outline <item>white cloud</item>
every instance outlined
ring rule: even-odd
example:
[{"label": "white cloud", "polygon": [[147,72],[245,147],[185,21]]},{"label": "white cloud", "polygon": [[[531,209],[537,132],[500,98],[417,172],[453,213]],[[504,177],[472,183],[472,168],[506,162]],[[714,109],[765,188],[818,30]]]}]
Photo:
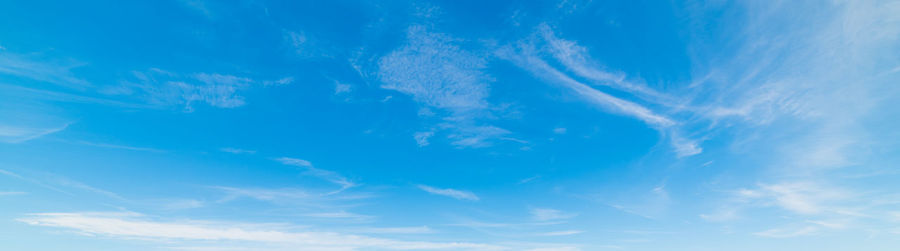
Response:
[{"label": "white cloud", "polygon": [[27,194],[26,192],[16,191],[0,191],[0,196],[7,196],[22,195]]},{"label": "white cloud", "polygon": [[568,219],[576,216],[576,214],[565,213],[559,210],[544,208],[534,208],[530,210],[533,219],[537,221],[546,221],[559,220]]},{"label": "white cloud", "polygon": [[[125,198],[115,193],[74,180],[58,175],[46,173],[41,175],[39,179],[25,176],[6,170],[0,169],[0,174],[1,174],[34,184],[35,185],[51,190],[69,195],[73,195],[74,190],[73,189],[100,195],[121,201],[127,201]],[[69,189],[63,189],[65,188],[71,188]]]},{"label": "white cloud", "polygon": [[163,203],[163,209],[170,210],[181,210],[199,208],[206,206],[205,202],[199,200],[189,199],[178,199],[176,200],[170,200]]},{"label": "white cloud", "polygon": [[[527,251],[577,251],[581,250],[580,248],[576,247],[545,247],[541,248],[536,248],[524,250]],[[621,248],[617,248],[615,249],[619,249]]]},{"label": "white cloud", "polygon": [[467,126],[458,128],[457,131],[447,136],[452,140],[453,145],[464,147],[477,148],[486,147],[491,145],[493,141],[498,139],[503,140],[508,140],[504,136],[512,133],[507,130],[493,126]]},{"label": "white cloud", "polygon": [[638,103],[619,98],[591,87],[565,72],[551,65],[544,58],[548,52],[551,58],[559,62],[567,70],[577,76],[588,80],[592,83],[616,88],[630,93],[644,101],[661,105],[666,108],[676,110],[682,109],[683,102],[645,86],[625,80],[625,75],[620,73],[611,73],[600,69],[601,67],[591,59],[586,48],[578,45],[574,42],[558,38],[548,24],[542,24],[537,27],[535,34],[532,38],[523,40],[514,46],[505,46],[495,53],[500,57],[506,59],[536,76],[549,82],[555,83],[573,92],[582,99],[610,112],[633,117],[642,121],[665,135],[669,135],[671,146],[678,157],[692,156],[702,152],[699,142],[679,136],[678,129],[681,123]]},{"label": "white cloud", "polygon": [[145,72],[132,71],[133,80],[124,81],[119,86],[108,86],[100,90],[101,94],[130,96],[145,99],[153,105],[166,106],[182,105],[186,111],[193,111],[193,104],[199,102],[215,107],[224,108],[233,108],[242,106],[246,104],[245,98],[239,93],[256,85],[263,86],[274,86],[287,84],[293,81],[293,77],[284,78],[273,81],[260,81],[244,77],[214,73],[197,73],[184,75],[157,69],[151,69]]},{"label": "white cloud", "polygon": [[219,149],[220,151],[235,154],[254,154],[257,152],[254,150],[249,150],[237,148],[228,147],[224,147]]},{"label": "white cloud", "polygon": [[434,135],[434,132],[428,131],[424,132],[417,132],[414,134],[414,138],[416,141],[417,145],[421,147],[426,146],[430,144],[428,140],[428,139]]},{"label": "white cloud", "polygon": [[375,217],[347,212],[344,210],[353,206],[363,200],[373,198],[374,194],[362,192],[337,192],[329,189],[296,187],[282,187],[276,188],[252,187],[211,186],[207,188],[223,193],[219,199],[215,200],[216,203],[244,203],[243,199],[249,199],[267,202],[279,208],[272,211],[278,211],[291,208],[287,211],[279,212],[293,216],[302,216],[315,218],[366,221]]},{"label": "white cloud", "polygon": [[814,234],[818,231],[818,228],[811,226],[804,226],[806,227],[792,228],[776,228],[754,233],[756,235],[764,237],[777,238],[785,238],[803,236]]},{"label": "white cloud", "polygon": [[363,219],[361,220],[372,218],[372,216],[364,215],[342,211],[338,211],[336,212],[327,212],[309,213],[303,214],[303,216],[316,218],[337,219]]},{"label": "white cloud", "polygon": [[435,233],[436,231],[426,226],[420,226],[418,227],[376,227],[360,228],[352,229],[352,231],[358,233],[381,234],[426,234]]},{"label": "white cloud", "polygon": [[68,229],[91,235],[96,235],[114,238],[165,240],[170,242],[213,241],[233,241],[280,245],[307,250],[326,250],[337,249],[346,250],[369,249],[373,248],[399,250],[436,249],[477,250],[500,250],[504,247],[484,244],[452,242],[447,243],[418,241],[405,241],[329,232],[294,232],[277,229],[257,227],[249,224],[244,224],[186,221],[162,221],[154,220],[139,215],[115,213],[40,213],[17,219],[30,225]]},{"label": "white cloud", "polygon": [[425,185],[418,185],[418,188],[426,192],[437,195],[445,196],[460,200],[465,200],[478,201],[480,198],[473,193],[468,191],[464,191],[446,188],[447,189],[437,188]]},{"label": "white cloud", "polygon": [[351,92],[352,86],[348,84],[336,83],[335,85],[334,94],[339,94]]},{"label": "white cloud", "polygon": [[408,44],[401,48],[381,58],[379,62],[379,78],[383,83],[381,87],[386,89],[395,90],[412,96],[417,101],[434,107],[451,110],[455,112],[463,112],[486,108],[488,104],[485,100],[489,93],[487,82],[491,79],[481,71],[486,67],[487,61],[481,57],[464,50],[452,44],[453,39],[442,34],[428,33],[423,26],[411,26],[408,31]]},{"label": "white cloud", "polygon": [[560,231],[541,233],[537,235],[544,236],[563,236],[574,235],[584,233],[584,231],[576,230],[569,230],[565,231]]},{"label": "white cloud", "polygon": [[331,58],[334,50],[329,45],[328,41],[323,41],[312,34],[301,30],[284,30],[283,33],[284,39],[290,48],[294,50],[295,55],[300,58],[308,60],[322,58]]},{"label": "white cloud", "polygon": [[304,190],[291,188],[275,189],[251,188],[241,188],[217,186],[213,188],[226,192],[226,196],[218,202],[225,202],[244,197],[252,198],[257,200],[270,201],[293,200],[301,200],[315,197],[316,195]]},{"label": "white cloud", "polygon": [[558,127],[553,129],[553,133],[558,134],[565,134],[567,131],[567,129],[562,127]]},{"label": "white cloud", "polygon": [[502,57],[510,59],[515,63],[539,77],[560,84],[568,89],[573,91],[584,99],[609,111],[634,117],[643,121],[652,126],[664,127],[674,125],[675,122],[644,107],[635,103],[618,98],[597,90],[566,75],[548,64],[543,60],[527,52],[520,54],[513,54],[512,49],[508,48],[499,52]]},{"label": "white cloud", "polygon": [[141,147],[122,145],[110,144],[104,143],[100,143],[84,141],[76,141],[76,143],[84,145],[98,147],[116,149],[120,149],[136,151],[153,152],[158,152],[156,153],[165,152],[164,150],[156,149],[155,148]]},{"label": "white cloud", "polygon": [[282,163],[282,164],[295,166],[302,167],[313,167],[311,163],[309,161],[301,159],[285,157],[281,157],[276,159],[275,160]]},{"label": "white cloud", "polygon": [[42,128],[20,127],[13,126],[7,125],[0,125],[0,141],[8,143],[21,143],[38,138],[64,130],[70,125],[68,123],[61,126],[52,128]]},{"label": "white cloud", "polygon": [[84,64],[67,60],[69,61],[51,60],[38,57],[34,55],[24,55],[0,51],[0,74],[10,75],[32,79],[37,81],[46,82],[62,86],[78,89],[82,89],[93,86],[90,83],[80,78],[75,77],[71,70]]},{"label": "white cloud", "polygon": [[612,87],[629,92],[650,102],[661,103],[669,103],[673,99],[646,86],[630,82],[625,80],[625,74],[621,73],[613,73],[601,70],[599,64],[595,63],[590,57],[587,48],[580,46],[573,41],[564,40],[557,37],[550,26],[545,23],[538,26],[537,32],[547,45],[544,49],[548,50],[556,60],[562,64],[570,71],[581,77],[591,80],[594,83]]},{"label": "white cloud", "polygon": [[[407,43],[400,48],[378,59],[378,79],[382,82],[381,88],[397,91],[410,96],[415,101],[442,113],[443,120],[440,124],[440,128],[449,131],[449,137],[454,138],[454,145],[462,147],[482,147],[490,145],[509,131],[485,124],[479,120],[488,119],[493,112],[487,98],[490,93],[490,83],[493,79],[483,72],[488,62],[485,55],[480,55],[466,50],[457,45],[462,41],[443,34],[430,32],[423,26],[410,26],[407,33]],[[425,134],[416,134],[417,142],[422,146],[420,138]]]},{"label": "white cloud", "polygon": [[341,186],[339,190],[333,192],[336,193],[359,185],[355,183],[335,172],[327,170],[316,168],[312,165],[309,161],[301,159],[285,157],[281,157],[281,158],[274,159],[282,164],[289,165],[304,168],[306,172],[304,173],[306,174],[320,178]]},{"label": "white cloud", "polygon": [[760,184],[758,189],[753,190],[749,189],[742,189],[738,191],[737,195],[745,199],[754,200],[762,200],[763,205],[774,205],[794,213],[810,215],[828,212],[832,212],[839,211],[831,205],[849,197],[849,193],[836,189],[838,188],[824,186],[808,182],[785,182],[776,184]]}]

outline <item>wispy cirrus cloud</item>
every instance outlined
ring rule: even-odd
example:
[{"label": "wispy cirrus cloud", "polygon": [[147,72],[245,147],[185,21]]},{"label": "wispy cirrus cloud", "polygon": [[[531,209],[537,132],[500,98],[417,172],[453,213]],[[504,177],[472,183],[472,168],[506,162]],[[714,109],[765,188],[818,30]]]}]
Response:
[{"label": "wispy cirrus cloud", "polygon": [[62,176],[50,173],[44,173],[41,175],[24,175],[14,172],[8,170],[0,169],[0,174],[30,183],[44,188],[69,195],[74,195],[76,191],[88,192],[121,201],[126,201],[128,200],[116,193],[90,185]]},{"label": "wispy cirrus cloud", "polygon": [[[598,69],[597,65],[591,60],[586,48],[578,46],[575,42],[561,39],[556,36],[548,25],[542,23],[531,38],[521,40],[514,44],[502,47],[494,53],[499,57],[509,61],[545,81],[556,84],[572,92],[582,99],[607,111],[639,119],[669,138],[669,142],[677,156],[684,157],[701,153],[702,149],[697,141],[689,139],[681,134],[678,128],[680,122],[639,103],[620,98],[599,90],[577,79],[576,76],[588,79],[594,83],[613,87],[633,94],[653,103],[657,103],[674,106],[672,98],[645,86],[626,81],[624,75],[611,73]],[[567,70],[575,72],[574,76],[550,64],[545,58],[554,59],[560,62]]]},{"label": "wispy cirrus cloud", "polygon": [[480,198],[472,192],[466,191],[447,188],[437,188],[425,185],[418,185],[417,187],[422,190],[428,193],[438,195],[445,196],[460,200],[465,200],[478,201]]},{"label": "wispy cirrus cloud", "polygon": [[255,154],[256,152],[256,150],[249,150],[237,148],[229,147],[225,147],[218,149],[223,152],[235,154]]},{"label": "wispy cirrus cloud", "polygon": [[226,196],[218,201],[221,202],[226,202],[245,197],[264,201],[305,200],[311,198],[318,196],[317,195],[306,190],[293,188],[272,189],[256,188],[243,188],[219,186],[214,186],[213,188],[225,192]]},{"label": "wispy cirrus cloud", "polygon": [[143,147],[123,145],[104,143],[93,142],[80,140],[81,141],[74,141],[73,143],[90,146],[97,147],[115,149],[119,149],[135,151],[152,152],[162,153],[167,151],[148,147]]},{"label": "wispy cirrus cloud", "polygon": [[0,50],[0,74],[15,76],[77,89],[84,89],[92,86],[92,84],[85,80],[77,77],[70,71],[74,68],[85,65],[84,63],[76,62],[72,60],[59,60],[49,59],[37,54],[15,54],[4,50]]},{"label": "wispy cirrus cloud", "polygon": [[546,208],[534,208],[530,210],[530,215],[531,213],[533,219],[537,221],[547,221],[562,220],[572,218],[578,215],[577,214],[567,213],[559,210]]},{"label": "wispy cirrus cloud", "polygon": [[576,230],[567,230],[563,231],[559,231],[540,233],[536,235],[543,236],[563,236],[574,235],[584,233],[584,231]]},{"label": "wispy cirrus cloud", "polygon": [[624,73],[606,71],[601,69],[601,65],[597,63],[591,58],[587,48],[579,45],[575,42],[559,38],[554,32],[551,26],[545,23],[541,23],[537,28],[537,33],[547,44],[543,49],[549,52],[556,61],[560,62],[567,70],[574,73],[578,76],[589,80],[595,84],[613,87],[633,94],[649,102],[669,104],[674,98],[650,88],[645,85],[628,81]]},{"label": "wispy cirrus cloud", "polygon": [[427,226],[419,226],[417,227],[375,227],[357,228],[350,230],[358,233],[381,234],[427,234],[436,233],[437,231]]},{"label": "wispy cirrus cloud", "polygon": [[183,106],[186,111],[193,111],[194,103],[204,103],[212,107],[227,108],[233,108],[242,106],[246,104],[245,98],[239,93],[254,86],[263,86],[284,85],[292,82],[293,78],[288,77],[276,80],[270,80],[262,81],[244,77],[214,73],[205,73],[181,74],[153,68],[147,71],[132,71],[132,79],[123,81],[121,85],[113,86],[108,86],[100,90],[101,93],[118,96],[131,96],[143,99],[154,105],[163,106]]},{"label": "wispy cirrus cloud", "polygon": [[506,247],[486,244],[455,242],[406,241],[330,232],[318,232],[314,231],[296,232],[273,228],[254,227],[253,224],[243,224],[188,221],[167,221],[155,220],[144,215],[103,212],[96,213],[47,213],[33,214],[16,220],[31,225],[73,230],[82,233],[113,238],[164,240],[188,245],[211,241],[235,241],[243,243],[258,243],[257,248],[262,247],[281,249],[300,248],[314,250],[353,250],[374,248],[396,250],[448,249],[459,250],[502,250]]},{"label": "wispy cirrus cloud", "polygon": [[511,48],[508,47],[497,52],[501,57],[506,58],[526,69],[543,79],[557,83],[573,91],[581,97],[590,102],[610,111],[634,117],[643,121],[652,126],[664,127],[673,125],[676,123],[668,118],[658,114],[645,107],[632,102],[621,99],[595,89],[572,78],[551,66],[545,61],[535,55],[530,46],[523,46],[520,53],[513,52]]},{"label": "wispy cirrus cloud", "polygon": [[[697,108],[698,120],[711,121],[711,128],[736,128],[734,147],[744,153],[758,151],[767,157],[757,159],[766,173],[760,182],[729,187],[713,213],[701,214],[703,218],[711,221],[732,223],[751,218],[780,221],[767,229],[753,233],[758,236],[784,238],[813,235],[848,229],[880,232],[894,202],[888,202],[891,206],[879,205],[877,201],[892,201],[894,188],[880,181],[868,182],[864,173],[883,173],[897,152],[897,135],[886,128],[897,128],[897,120],[885,120],[880,118],[896,116],[898,104],[897,92],[896,58],[883,57],[884,52],[899,50],[900,18],[893,14],[900,9],[900,5],[876,1],[842,1],[816,6],[823,14],[804,13],[787,19],[780,18],[797,9],[809,8],[808,3],[795,2],[776,5],[736,4],[749,14],[740,20],[742,27],[738,30],[746,39],[731,56],[714,59],[723,62],[709,66],[690,88],[699,95],[689,95],[692,106]],[[698,43],[694,49],[704,53],[703,43]],[[697,14],[717,10],[700,9]]]},{"label": "wispy cirrus cloud", "polygon": [[65,130],[71,124],[67,123],[59,127],[47,128],[22,127],[0,124],[0,141],[7,143],[21,143]]},{"label": "wispy cirrus cloud", "polygon": [[294,158],[286,157],[275,158],[275,160],[285,165],[293,166],[303,168],[306,174],[320,178],[340,186],[339,190],[333,191],[335,193],[360,185],[335,172],[327,170],[317,168],[313,167],[312,163],[306,160]]}]

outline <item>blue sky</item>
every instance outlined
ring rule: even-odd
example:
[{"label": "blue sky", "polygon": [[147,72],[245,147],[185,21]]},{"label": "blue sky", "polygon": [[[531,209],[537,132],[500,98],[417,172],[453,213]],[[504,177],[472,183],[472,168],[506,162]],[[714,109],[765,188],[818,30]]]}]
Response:
[{"label": "blue sky", "polygon": [[900,98],[900,1],[422,1],[411,3],[396,1],[36,1],[0,2],[0,250],[754,250],[893,250],[900,243]]}]

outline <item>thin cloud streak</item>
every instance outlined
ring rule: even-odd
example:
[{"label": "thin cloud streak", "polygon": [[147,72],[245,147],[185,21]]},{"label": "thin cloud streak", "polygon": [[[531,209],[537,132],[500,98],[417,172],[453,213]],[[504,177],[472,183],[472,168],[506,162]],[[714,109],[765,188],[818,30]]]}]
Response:
[{"label": "thin cloud streak", "polygon": [[418,185],[417,187],[422,190],[428,193],[438,195],[445,196],[460,200],[465,200],[478,201],[480,198],[473,193],[468,191],[464,191],[447,188],[443,189],[441,188],[437,188],[425,185]]},{"label": "thin cloud streak", "polygon": [[338,193],[344,190],[354,187],[359,185],[355,183],[335,172],[327,170],[317,168],[313,167],[312,163],[306,160],[294,158],[286,157],[275,158],[275,160],[285,165],[287,165],[304,168],[306,174],[317,177],[338,185],[342,188],[331,193]]},{"label": "thin cloud streak", "polygon": [[17,127],[5,125],[0,125],[0,141],[15,144],[24,142],[28,141],[65,130],[71,123],[67,123],[59,127],[53,128],[41,128],[21,127]]},{"label": "thin cloud streak", "polygon": [[637,118],[652,126],[659,127],[667,127],[677,124],[670,119],[653,112],[649,109],[632,102],[618,98],[597,90],[568,76],[551,66],[545,61],[528,53],[516,54],[508,47],[499,52],[502,58],[506,58],[540,78],[559,84],[573,91],[584,99],[609,111]]},{"label": "thin cloud streak", "polygon": [[247,227],[240,225],[221,223],[199,223],[191,221],[169,222],[152,220],[136,215],[124,215],[120,213],[104,213],[40,213],[17,219],[18,221],[31,225],[75,230],[86,234],[99,235],[115,238],[134,238],[177,241],[237,241],[287,245],[309,249],[343,249],[352,250],[370,248],[378,248],[396,250],[439,249],[478,250],[501,250],[506,248],[485,244],[451,242],[447,243],[418,241],[405,241],[329,232],[291,232],[274,229],[263,229]]}]

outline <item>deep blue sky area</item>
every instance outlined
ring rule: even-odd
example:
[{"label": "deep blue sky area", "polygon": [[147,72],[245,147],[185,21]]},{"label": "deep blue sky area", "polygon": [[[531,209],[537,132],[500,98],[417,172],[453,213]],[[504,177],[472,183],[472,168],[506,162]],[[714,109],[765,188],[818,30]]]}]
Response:
[{"label": "deep blue sky area", "polygon": [[900,170],[900,40],[900,2],[894,1],[459,1],[224,1],[195,0],[127,1],[37,1],[0,1],[0,250],[517,250],[540,251],[647,250],[891,250],[900,245]]}]

